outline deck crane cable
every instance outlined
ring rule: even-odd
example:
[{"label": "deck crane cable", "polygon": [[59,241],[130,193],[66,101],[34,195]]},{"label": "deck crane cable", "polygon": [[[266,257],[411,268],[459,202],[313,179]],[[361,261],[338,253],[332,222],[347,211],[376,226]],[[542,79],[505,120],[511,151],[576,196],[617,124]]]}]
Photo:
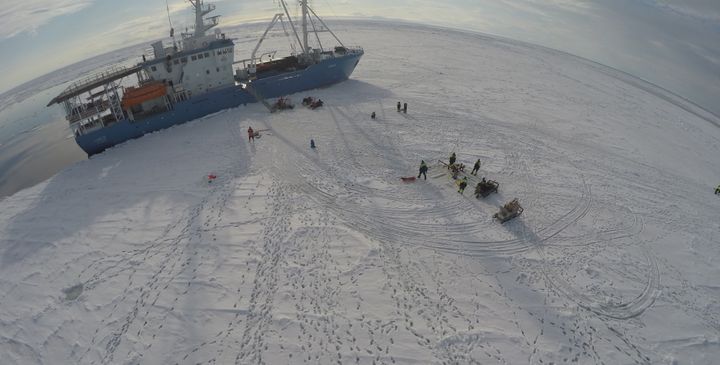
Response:
[{"label": "deck crane cable", "polygon": [[[325,5],[330,11],[332,17],[337,18],[338,18],[338,14],[337,14],[332,6],[327,0],[323,0],[323,2]],[[353,44],[357,44],[352,38],[352,33],[351,31],[349,35],[345,35],[343,38],[347,40],[348,38]]]},{"label": "deck crane cable", "polygon": [[324,51],[315,23],[315,22],[312,16],[310,16],[309,19],[310,19],[310,23],[312,27],[318,43],[318,45],[322,52],[323,51]]},{"label": "deck crane cable", "polygon": [[[280,22],[283,28],[283,31],[285,35],[289,42],[290,48],[293,53],[296,53],[296,50],[294,42],[289,33],[286,27],[286,25],[283,19],[281,16],[280,21]],[[278,2],[278,7],[281,8],[281,6]]]}]

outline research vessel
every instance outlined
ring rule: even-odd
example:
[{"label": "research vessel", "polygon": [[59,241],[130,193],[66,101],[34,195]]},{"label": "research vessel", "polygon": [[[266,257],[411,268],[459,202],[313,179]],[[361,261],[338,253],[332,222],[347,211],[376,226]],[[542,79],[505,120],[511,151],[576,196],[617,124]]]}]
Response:
[{"label": "research vessel", "polygon": [[[153,42],[151,56],[142,55],[142,61],[131,67],[115,66],[72,84],[47,105],[62,104],[76,142],[89,156],[100,153],[110,147],[155,131],[193,120],[218,111],[250,103],[261,102],[272,111],[271,104],[266,100],[307,90],[328,86],[348,79],[364,54],[363,48],[345,46],[308,4],[308,0],[299,0],[300,18],[293,19],[284,0],[279,1],[281,11],[274,16],[248,58],[235,61],[235,42],[219,29],[219,16],[207,16],[217,8],[200,0],[189,0],[194,10],[195,20],[194,28],[176,37],[171,26],[170,40]],[[280,24],[298,47],[286,56],[278,57],[276,51],[257,54],[271,29]],[[319,34],[328,32],[337,43],[329,48],[323,48]],[[318,44],[311,47],[309,38],[314,35]]]}]

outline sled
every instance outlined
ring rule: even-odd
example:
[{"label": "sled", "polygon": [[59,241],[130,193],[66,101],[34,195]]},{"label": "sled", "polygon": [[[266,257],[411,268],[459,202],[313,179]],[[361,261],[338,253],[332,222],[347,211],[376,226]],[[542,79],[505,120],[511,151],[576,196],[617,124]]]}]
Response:
[{"label": "sled", "polygon": [[487,180],[484,182],[479,182],[475,189],[475,194],[476,198],[484,198],[488,196],[492,193],[497,193],[498,191],[499,183],[493,180]]},{"label": "sled", "polygon": [[418,179],[414,176],[410,176],[412,177],[400,177],[401,181],[405,183],[411,183],[416,181]]},{"label": "sled", "polygon": [[506,222],[517,217],[523,213],[524,209],[520,205],[517,198],[501,207],[499,212],[493,215],[493,218],[499,220],[501,224]]},{"label": "sled", "polygon": [[465,172],[465,168],[466,166],[462,163],[457,162],[452,164],[450,164],[441,160],[438,160],[439,163],[445,167],[449,169],[453,169],[453,167],[457,168],[459,172]]},{"label": "sled", "polygon": [[457,163],[449,164],[441,160],[438,160],[438,162],[449,170],[453,179],[453,180],[457,180],[461,173],[462,174],[466,174],[465,171],[465,165],[461,163]]}]

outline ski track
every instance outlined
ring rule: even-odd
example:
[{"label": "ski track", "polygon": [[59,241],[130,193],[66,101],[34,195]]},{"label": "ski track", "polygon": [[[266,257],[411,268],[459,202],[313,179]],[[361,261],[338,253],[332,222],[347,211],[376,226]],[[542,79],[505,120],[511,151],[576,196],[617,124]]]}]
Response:
[{"label": "ski track", "polygon": [[[465,256],[491,256],[522,253],[531,250],[537,250],[544,259],[543,247],[556,244],[564,247],[608,244],[615,240],[637,236],[642,232],[642,218],[631,212],[626,213],[632,220],[631,225],[621,225],[614,229],[573,237],[563,237],[556,243],[552,240],[567,228],[587,216],[593,205],[590,189],[585,180],[581,179],[580,197],[572,209],[532,234],[534,239],[525,237],[504,241],[487,242],[468,240],[472,235],[481,232],[477,224],[469,223],[432,225],[423,229],[421,224],[414,225],[406,220],[418,214],[418,209],[404,211],[396,208],[381,208],[359,204],[355,199],[355,194],[371,194],[390,200],[394,195],[378,194],[370,189],[355,186],[347,182],[340,191],[329,193],[318,187],[324,185],[311,182],[301,183],[299,188],[318,205],[331,209],[349,225],[381,242],[404,242],[408,245],[417,245],[437,251]],[[652,305],[656,295],[659,273],[653,257],[645,253],[646,264],[651,268],[645,279],[646,284],[640,295],[632,301],[615,305],[605,305],[593,300],[554,273],[543,269],[544,265],[538,265],[550,287],[582,308],[601,316],[616,319],[628,319],[639,315]],[[404,290],[404,296],[396,296],[397,290],[390,284],[394,291],[393,298],[397,298],[397,308],[410,309],[409,303],[416,303],[427,308],[437,308],[442,306],[432,300],[420,289],[432,284],[426,281],[420,284],[410,279],[420,276],[399,261],[398,249],[383,244],[383,255],[387,267],[394,268],[398,277],[406,279],[399,284]],[[309,159],[295,164],[299,171],[292,176],[324,176],[337,179],[342,183],[342,172],[332,170]],[[450,346],[434,353],[436,357],[450,362],[477,361],[468,356],[477,345],[472,340],[463,352]],[[467,202],[460,200],[452,205],[437,207],[420,208],[419,213],[447,219]],[[406,329],[416,336],[419,345],[431,347],[431,341],[411,328],[413,322],[407,312],[397,311],[406,319]],[[511,169],[515,171],[528,171],[524,177],[529,180],[531,173],[518,154],[511,154],[509,161],[516,165]],[[442,232],[443,242],[423,241],[422,236],[438,236],[436,231],[442,227],[447,227],[453,230]],[[428,328],[442,328],[448,326],[431,315],[426,318]],[[639,353],[637,348],[630,346],[638,354],[636,363],[646,363],[647,357]],[[599,355],[593,348],[590,356],[587,349],[583,353],[597,361]],[[347,151],[366,150],[365,148],[349,148],[347,139],[342,139]],[[368,136],[374,133],[360,133],[370,144],[376,146]],[[488,355],[494,361],[505,362],[497,352],[495,356]],[[404,199],[387,205],[394,206],[409,202]],[[339,160],[346,164],[353,160],[351,156],[346,160],[340,156]],[[363,169],[361,165],[350,165],[350,170]],[[339,195],[347,198],[345,203],[338,202]],[[333,119],[338,129],[340,124],[334,115]],[[357,204],[350,209],[344,205],[353,203]],[[527,186],[533,186],[536,182],[528,181]],[[347,115],[333,110],[332,114]],[[596,330],[591,327],[586,333],[591,333]],[[523,329],[515,322],[523,335]],[[273,131],[275,135],[282,135],[277,131]],[[491,350],[493,345],[485,344]],[[630,344],[625,338],[624,345]],[[395,161],[387,161],[388,166]],[[289,174],[283,178],[291,179]],[[457,236],[465,239],[453,239]],[[435,170],[441,168],[436,164]]]}]

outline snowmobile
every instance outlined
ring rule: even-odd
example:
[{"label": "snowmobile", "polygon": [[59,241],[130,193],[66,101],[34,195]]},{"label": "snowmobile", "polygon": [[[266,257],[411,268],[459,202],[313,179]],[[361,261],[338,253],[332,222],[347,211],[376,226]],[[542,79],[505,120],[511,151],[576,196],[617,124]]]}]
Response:
[{"label": "snowmobile", "polygon": [[272,111],[274,112],[280,110],[285,110],[294,109],[294,106],[289,98],[281,97],[280,97],[272,107]]},{"label": "snowmobile", "polygon": [[499,212],[493,215],[493,218],[498,219],[502,224],[522,214],[524,210],[520,205],[518,199],[516,198],[510,202],[501,207]]},{"label": "snowmobile", "polygon": [[498,191],[499,183],[493,180],[486,180],[478,183],[475,189],[475,196],[479,199],[480,197],[484,198],[493,193],[497,193]]},{"label": "snowmobile", "polygon": [[313,110],[323,106],[324,102],[320,99],[316,99],[312,97],[304,97],[302,103],[303,105]]}]

